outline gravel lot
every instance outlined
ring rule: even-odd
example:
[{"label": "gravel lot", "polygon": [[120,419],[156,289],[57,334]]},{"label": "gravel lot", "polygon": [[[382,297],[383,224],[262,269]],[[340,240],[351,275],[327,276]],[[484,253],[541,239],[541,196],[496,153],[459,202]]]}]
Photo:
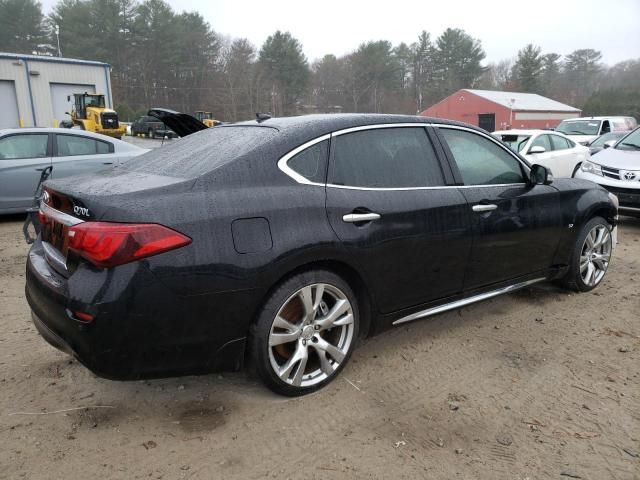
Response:
[{"label": "gravel lot", "polygon": [[547,284],[394,329],[361,345],[339,379],[322,392],[300,399],[279,398],[242,373],[133,382],[114,382],[97,378],[74,360],[48,346],[33,328],[23,292],[26,246],[20,236],[21,217],[0,217],[0,472],[1,479],[95,478],[140,479],[284,478],[529,479],[640,479],[640,277],[640,220],[623,219],[616,255],[604,284],[590,294],[570,294]]}]

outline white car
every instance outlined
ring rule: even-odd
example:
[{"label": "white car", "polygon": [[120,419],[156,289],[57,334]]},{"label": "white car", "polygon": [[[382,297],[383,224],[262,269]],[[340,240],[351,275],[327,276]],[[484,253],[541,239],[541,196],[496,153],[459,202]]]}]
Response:
[{"label": "white car", "polygon": [[611,132],[629,132],[638,125],[634,117],[581,117],[563,120],[556,128],[555,131],[567,135],[575,141],[583,145],[587,145],[601,135]]},{"label": "white car", "polygon": [[514,151],[522,155],[532,164],[538,164],[550,169],[553,175],[557,177],[572,177],[582,163],[590,159],[590,153],[588,148],[578,144],[564,135],[546,130],[523,130],[513,129],[493,132],[493,135],[500,139]]},{"label": "white car", "polygon": [[615,146],[601,151],[590,160],[584,163],[576,174],[576,178],[590,180],[600,185],[618,197],[620,213],[632,216],[640,217],[640,128],[637,128],[617,142]]},{"label": "white car", "polygon": [[19,213],[24,212],[32,205],[34,193],[42,172],[47,167],[52,166],[51,179],[96,172],[119,164],[148,151],[131,144],[103,135],[76,129],[52,128],[23,128],[21,129],[0,129],[0,214]]}]

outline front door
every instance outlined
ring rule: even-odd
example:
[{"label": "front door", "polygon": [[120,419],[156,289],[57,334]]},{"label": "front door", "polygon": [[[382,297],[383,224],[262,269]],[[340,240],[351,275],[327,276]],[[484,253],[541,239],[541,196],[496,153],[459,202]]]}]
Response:
[{"label": "front door", "polygon": [[421,126],[376,128],[335,135],[332,139],[326,203],[329,221],[336,234],[369,280],[377,306],[384,314],[462,292],[464,270],[471,246],[470,214],[464,196],[457,188],[441,188],[445,185],[443,172],[425,128]]},{"label": "front door", "polygon": [[51,154],[50,135],[46,133],[19,133],[0,138],[0,211],[23,211],[32,206],[34,194],[41,175],[42,170],[51,165]]},{"label": "front door", "polygon": [[496,141],[470,130],[440,127],[439,131],[452,161],[452,165],[464,186],[460,188],[468,203],[472,218],[474,233],[473,245],[465,279],[465,290],[471,290],[533,274],[545,272],[551,265],[560,238],[561,216],[558,192],[550,185],[532,185],[527,181],[528,171],[520,160]]}]

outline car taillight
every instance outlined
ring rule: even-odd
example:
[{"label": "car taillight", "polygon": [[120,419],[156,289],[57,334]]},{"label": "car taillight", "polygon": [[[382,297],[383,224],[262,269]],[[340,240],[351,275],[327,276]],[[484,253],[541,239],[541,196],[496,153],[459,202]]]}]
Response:
[{"label": "car taillight", "polygon": [[84,222],[71,227],[68,232],[70,249],[97,266],[106,268],[124,264],[171,250],[190,244],[192,240],[188,237],[167,227],[157,224],[133,224],[102,222]]}]

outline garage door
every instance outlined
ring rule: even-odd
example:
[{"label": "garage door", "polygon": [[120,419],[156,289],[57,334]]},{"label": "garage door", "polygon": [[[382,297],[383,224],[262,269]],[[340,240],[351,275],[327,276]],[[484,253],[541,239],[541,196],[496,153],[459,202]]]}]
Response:
[{"label": "garage door", "polygon": [[[68,120],[71,118],[64,112],[70,112],[73,104],[73,93],[95,93],[95,86],[93,85],[72,84],[50,83],[50,89],[53,113],[54,117],[52,121],[52,126],[57,126],[60,121],[64,120]],[[66,101],[68,96],[70,97],[70,101]]]},{"label": "garage door", "polygon": [[19,127],[19,114],[16,94],[15,89],[15,85],[13,81],[0,80],[0,112],[3,112],[0,116],[0,128],[10,128]]}]

